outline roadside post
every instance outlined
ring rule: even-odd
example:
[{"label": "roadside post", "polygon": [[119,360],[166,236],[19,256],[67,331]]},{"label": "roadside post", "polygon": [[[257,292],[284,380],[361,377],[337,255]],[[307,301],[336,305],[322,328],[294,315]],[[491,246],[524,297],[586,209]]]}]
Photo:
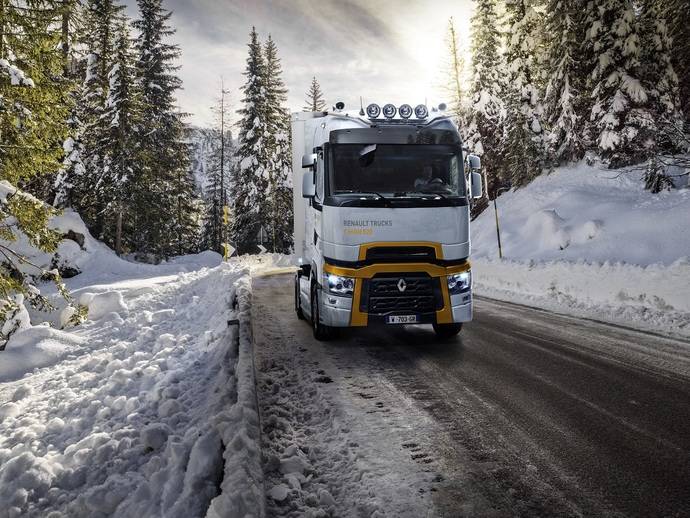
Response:
[{"label": "roadside post", "polygon": [[493,204],[495,213],[495,218],[497,238],[499,257],[501,259],[503,258],[501,241],[500,234],[499,218],[498,214],[496,198],[503,192],[510,190],[505,187],[501,187],[496,190],[493,200]]}]

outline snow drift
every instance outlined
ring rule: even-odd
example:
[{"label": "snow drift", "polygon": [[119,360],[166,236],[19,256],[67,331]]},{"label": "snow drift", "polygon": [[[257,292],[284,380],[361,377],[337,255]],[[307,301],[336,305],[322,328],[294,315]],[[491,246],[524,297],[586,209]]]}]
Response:
[{"label": "snow drift", "polygon": [[[3,366],[9,354],[42,354],[42,360],[29,362],[35,370],[28,375],[19,363],[15,372],[0,370],[0,438],[0,516],[151,516],[180,517],[205,516],[213,501],[211,516],[238,516],[263,504],[250,336],[248,332],[247,269],[237,263],[172,274],[170,269],[183,267],[178,263],[147,268],[150,278],[122,279],[110,285],[86,286],[81,296],[91,307],[88,321],[68,333],[40,325],[16,334],[0,357]],[[245,303],[235,306],[238,289],[244,289]],[[227,323],[239,316],[241,328]]]},{"label": "snow drift", "polygon": [[644,190],[639,171],[629,169],[617,172],[579,164],[557,169],[553,174],[540,177],[526,187],[500,196],[498,204],[504,260],[499,260],[493,206],[483,213],[472,225],[473,266],[475,287],[477,294],[678,336],[690,336],[690,189],[686,188],[654,194]]}]

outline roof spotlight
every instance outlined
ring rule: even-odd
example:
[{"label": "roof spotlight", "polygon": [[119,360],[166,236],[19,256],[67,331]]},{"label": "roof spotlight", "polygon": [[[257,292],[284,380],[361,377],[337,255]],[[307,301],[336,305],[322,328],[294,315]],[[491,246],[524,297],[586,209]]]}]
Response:
[{"label": "roof spotlight", "polygon": [[438,106],[438,110],[440,111],[444,111],[448,108],[447,107],[446,103],[440,103]]},{"label": "roof spotlight", "polygon": [[427,118],[428,114],[428,111],[426,106],[422,104],[420,104],[415,107],[414,113],[415,111],[415,116],[419,119],[423,119]]},{"label": "roof spotlight", "polygon": [[375,119],[376,118],[380,115],[381,111],[381,109],[379,105],[375,104],[369,104],[366,109],[367,114],[369,118]]},{"label": "roof spotlight", "polygon": [[338,110],[343,110],[345,106],[344,102],[340,101],[335,104],[335,108]]},{"label": "roof spotlight", "polygon": [[384,116],[385,117],[389,119],[394,117],[396,113],[397,109],[393,104],[385,104],[383,108],[382,112]]},{"label": "roof spotlight", "polygon": [[410,118],[413,112],[413,111],[412,107],[408,104],[402,104],[398,109],[399,115],[400,113],[401,118],[406,119]]}]

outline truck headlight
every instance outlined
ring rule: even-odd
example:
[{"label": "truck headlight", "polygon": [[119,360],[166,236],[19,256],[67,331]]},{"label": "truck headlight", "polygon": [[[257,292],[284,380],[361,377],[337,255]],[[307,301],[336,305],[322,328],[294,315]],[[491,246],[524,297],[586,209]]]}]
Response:
[{"label": "truck headlight", "polygon": [[347,296],[352,296],[354,289],[355,280],[352,278],[340,276],[332,274],[325,274],[325,285],[328,292],[336,295]]},{"label": "truck headlight", "polygon": [[471,288],[471,271],[467,271],[461,273],[449,275],[447,278],[449,294],[451,295],[455,295],[469,291]]}]

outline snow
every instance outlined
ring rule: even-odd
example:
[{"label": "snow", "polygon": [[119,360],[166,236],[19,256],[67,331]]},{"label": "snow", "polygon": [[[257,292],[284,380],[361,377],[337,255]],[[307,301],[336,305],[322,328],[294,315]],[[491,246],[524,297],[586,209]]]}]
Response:
[{"label": "snow", "polygon": [[8,60],[3,58],[4,59],[0,59],[0,71],[4,72],[9,76],[10,80],[10,84],[13,86],[21,86],[34,87],[35,85],[33,80],[25,75],[24,71],[23,71],[13,64],[11,64]]},{"label": "snow", "polygon": [[86,342],[81,338],[71,333],[67,333],[50,327],[46,325],[27,327],[12,335],[6,345],[5,351],[0,354],[0,382],[21,378],[27,372],[35,368],[47,366],[53,364],[66,355],[80,348]]},{"label": "snow", "polygon": [[477,294],[677,336],[690,336],[690,189],[685,188],[653,194],[644,189],[643,172],[632,169],[617,171],[600,169],[582,163],[558,169],[550,175],[541,176],[524,188],[504,194],[497,199],[504,259],[499,261],[494,211],[492,205],[472,223],[472,258],[475,288]]},{"label": "snow", "polygon": [[[81,326],[60,330],[44,324],[29,326],[15,333],[0,356],[0,516],[101,516],[230,517],[256,514],[265,504],[251,344],[249,274],[287,263],[280,255],[241,259],[222,264],[218,254],[211,252],[181,257],[159,265],[138,264],[125,261],[90,236],[76,214],[67,213],[51,222],[58,229],[84,230],[83,246],[77,245],[71,258],[83,272],[65,281],[75,298],[89,307],[88,318]],[[38,315],[58,325],[63,310]],[[54,301],[60,300],[49,283],[41,288]],[[228,322],[239,318],[239,327]]]},{"label": "snow", "polygon": [[[248,271],[240,264],[226,264],[171,275],[172,265],[129,265],[122,261],[124,267],[117,282],[84,287],[78,297],[89,305],[89,321],[67,332],[40,325],[15,334],[0,357],[0,366],[14,365],[14,371],[0,370],[0,476],[0,500],[9,504],[0,508],[0,517],[15,514],[41,515],[55,510],[74,517],[100,513],[121,516],[203,516],[213,499],[219,496],[224,463],[223,447],[240,440],[239,454],[245,455],[255,440],[242,428],[249,410],[238,407],[238,382],[243,380],[238,369],[237,328],[227,324],[236,314],[233,306],[238,282]],[[126,278],[131,267],[143,268],[137,279]],[[238,454],[234,446],[225,455],[225,462]],[[31,368],[36,370],[17,379]]]},{"label": "snow", "polygon": [[93,320],[97,320],[106,315],[110,315],[113,313],[121,314],[127,312],[127,307],[125,303],[121,292],[115,291],[111,291],[103,293],[97,294],[86,292],[80,294],[79,303],[88,307],[88,317]]}]

